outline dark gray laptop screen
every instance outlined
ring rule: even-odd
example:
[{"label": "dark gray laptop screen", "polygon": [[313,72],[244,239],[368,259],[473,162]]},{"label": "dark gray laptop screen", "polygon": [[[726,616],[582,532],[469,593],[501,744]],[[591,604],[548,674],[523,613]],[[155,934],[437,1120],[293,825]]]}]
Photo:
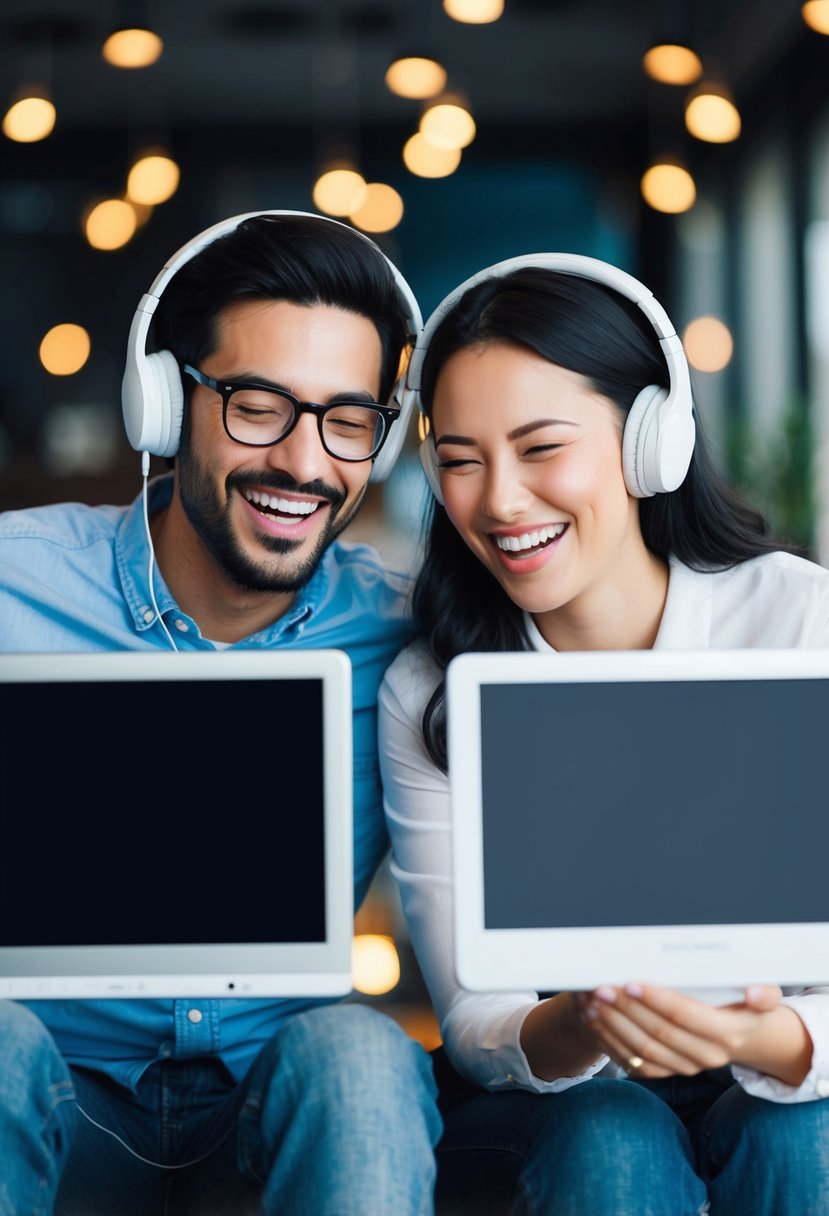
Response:
[{"label": "dark gray laptop screen", "polygon": [[829,680],[753,679],[749,680],[488,684],[480,689],[485,923],[487,928],[577,927],[815,922],[829,920]]}]

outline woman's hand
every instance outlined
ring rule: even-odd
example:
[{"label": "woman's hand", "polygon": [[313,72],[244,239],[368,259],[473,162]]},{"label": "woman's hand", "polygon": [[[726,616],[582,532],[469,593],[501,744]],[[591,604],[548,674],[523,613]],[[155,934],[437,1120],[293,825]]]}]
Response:
[{"label": "woman's hand", "polygon": [[717,1008],[680,992],[642,983],[631,983],[620,989],[602,985],[591,993],[579,994],[577,998],[584,1024],[594,1033],[605,1052],[633,1076],[649,1078],[696,1074],[704,1070],[735,1064],[754,1068],[794,1085],[800,1085],[811,1067],[812,1043],[805,1027],[794,1011],[781,1004],[782,992],[777,986],[753,986],[746,989],[743,1001]]}]

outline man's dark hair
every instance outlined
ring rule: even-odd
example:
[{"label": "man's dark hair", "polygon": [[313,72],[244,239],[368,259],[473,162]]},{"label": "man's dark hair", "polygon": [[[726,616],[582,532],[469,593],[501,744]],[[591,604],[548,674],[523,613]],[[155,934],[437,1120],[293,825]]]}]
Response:
[{"label": "man's dark hair", "polygon": [[381,252],[359,233],[349,227],[315,216],[261,215],[243,221],[235,229],[211,242],[176,273],[162,295],[154,320],[154,343],[157,349],[170,350],[181,363],[186,362],[198,367],[217,345],[217,318],[228,305],[249,299],[282,300],[308,306],[320,304],[334,306],[368,318],[375,324],[382,342],[381,401],[388,400],[395,382],[403,349],[412,339],[405,309],[395,285],[393,272]]}]

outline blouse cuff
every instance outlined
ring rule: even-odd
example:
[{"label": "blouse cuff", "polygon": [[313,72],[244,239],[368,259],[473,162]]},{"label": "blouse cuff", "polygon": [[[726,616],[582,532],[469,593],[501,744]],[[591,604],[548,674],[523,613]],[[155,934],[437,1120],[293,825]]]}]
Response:
[{"label": "blouse cuff", "polygon": [[493,1024],[487,1034],[482,1037],[479,1048],[479,1067],[475,1070],[485,1087],[492,1092],[520,1089],[541,1094],[561,1092],[592,1077],[608,1063],[608,1057],[601,1056],[583,1071],[573,1076],[560,1077],[550,1081],[543,1080],[533,1073],[520,1043],[521,1028],[526,1017],[538,1002],[514,1009],[504,1020]]},{"label": "blouse cuff", "polygon": [[829,1097],[829,994],[797,994],[783,999],[782,1003],[795,1011],[805,1026],[813,1042],[812,1067],[800,1086],[794,1086],[747,1067],[732,1065],[732,1072],[736,1080],[746,1091],[754,1096],[780,1103],[793,1103],[815,1100]]}]

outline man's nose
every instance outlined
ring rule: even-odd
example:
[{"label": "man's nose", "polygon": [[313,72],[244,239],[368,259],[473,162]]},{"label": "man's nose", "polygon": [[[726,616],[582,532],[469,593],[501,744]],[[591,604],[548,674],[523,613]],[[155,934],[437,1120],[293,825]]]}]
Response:
[{"label": "man's nose", "polygon": [[289,474],[296,483],[301,485],[318,480],[331,480],[325,475],[329,470],[331,459],[323,447],[316,417],[307,413],[300,416],[294,428],[286,438],[268,449],[269,464],[273,467]]}]

